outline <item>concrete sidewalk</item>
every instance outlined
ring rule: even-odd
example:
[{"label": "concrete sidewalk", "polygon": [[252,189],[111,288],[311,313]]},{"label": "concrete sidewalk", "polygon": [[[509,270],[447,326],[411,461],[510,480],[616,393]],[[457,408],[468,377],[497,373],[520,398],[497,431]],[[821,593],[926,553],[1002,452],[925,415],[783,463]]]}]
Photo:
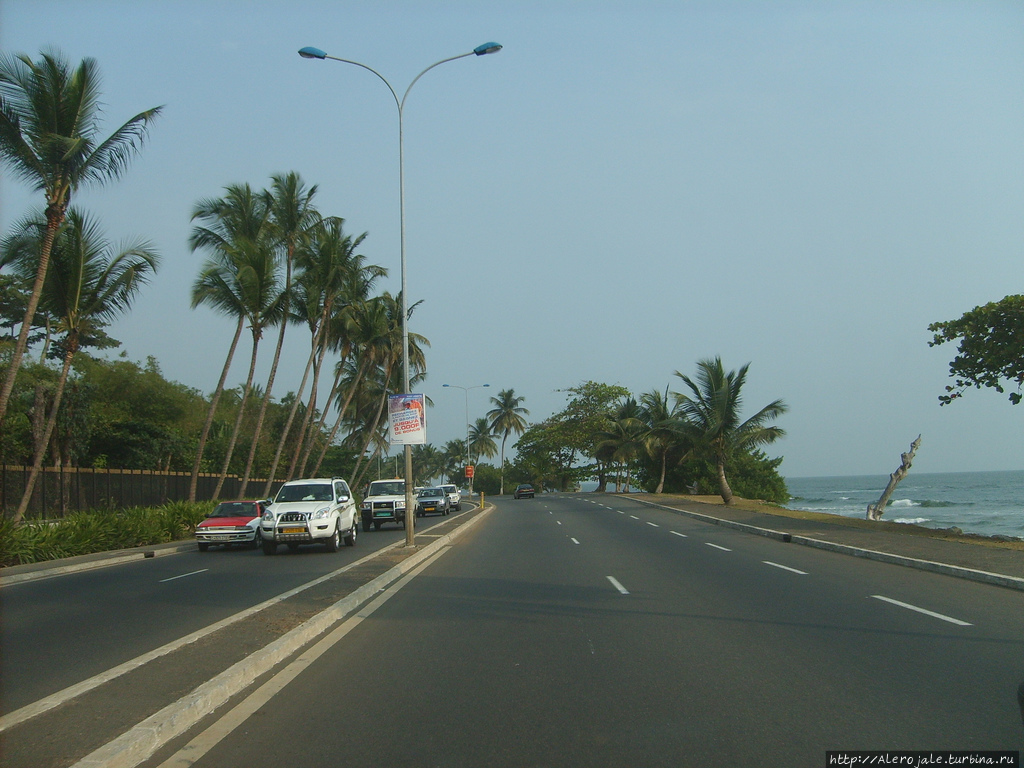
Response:
[{"label": "concrete sidewalk", "polygon": [[1024,591],[1024,540],[1004,540],[883,521],[875,522],[818,513],[798,513],[765,504],[762,511],[756,504],[745,502],[743,507],[712,503],[681,495],[630,494],[627,498],[674,511],[696,519],[790,542],[931,571]]}]

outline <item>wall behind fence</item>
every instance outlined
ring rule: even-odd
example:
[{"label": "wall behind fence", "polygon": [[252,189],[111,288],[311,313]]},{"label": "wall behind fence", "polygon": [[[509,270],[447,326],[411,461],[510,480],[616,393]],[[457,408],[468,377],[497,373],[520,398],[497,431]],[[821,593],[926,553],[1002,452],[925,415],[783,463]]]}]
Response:
[{"label": "wall behind fence", "polygon": [[[54,518],[75,512],[99,509],[118,509],[143,506],[158,506],[171,501],[186,501],[189,494],[191,473],[67,467],[48,467],[41,470],[26,516]],[[31,468],[24,466],[0,465],[0,507],[3,517],[13,517],[21,500]],[[215,474],[199,474],[196,501],[206,501],[212,498],[219,476]],[[235,499],[241,486],[241,478],[235,475],[227,475],[219,499]],[[247,494],[251,499],[263,490],[266,479],[250,479]],[[279,481],[272,486],[275,493],[283,481]]]}]

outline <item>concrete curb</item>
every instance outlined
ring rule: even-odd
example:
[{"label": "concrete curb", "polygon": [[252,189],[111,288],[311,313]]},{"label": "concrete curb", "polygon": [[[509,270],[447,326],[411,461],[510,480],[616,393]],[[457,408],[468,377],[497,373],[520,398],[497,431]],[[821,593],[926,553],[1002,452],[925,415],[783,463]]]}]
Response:
[{"label": "concrete curb", "polygon": [[493,504],[457,528],[418,550],[415,554],[340,600],[332,606],[287,633],[258,652],[229,668],[181,699],[142,721],[128,731],[74,764],[73,768],[133,768],[149,758],[171,740],[183,734],[200,720],[249,686],[258,678],[330,628],[368,599],[385,588],[422,562],[448,546],[460,536],[493,511]]},{"label": "concrete curb", "polygon": [[[117,551],[121,554],[96,553],[95,559],[69,564],[48,567],[49,561],[30,564],[37,569],[24,572],[0,575],[0,587],[46,578],[50,578],[71,573],[96,569],[131,561],[176,554],[195,548],[195,539],[170,546],[163,545],[158,548],[140,548],[136,550]],[[10,566],[15,569],[20,566]]]},{"label": "concrete curb", "polygon": [[708,523],[782,541],[844,554],[951,576],[1004,587],[1024,592],[1024,578],[987,572],[973,569],[862,548],[753,526],[640,499],[633,499],[640,503],[674,512]]}]

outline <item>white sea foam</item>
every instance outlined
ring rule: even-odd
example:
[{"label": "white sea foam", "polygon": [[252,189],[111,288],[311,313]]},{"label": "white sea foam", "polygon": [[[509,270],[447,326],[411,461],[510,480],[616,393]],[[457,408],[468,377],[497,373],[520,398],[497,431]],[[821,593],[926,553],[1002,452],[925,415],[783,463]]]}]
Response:
[{"label": "white sea foam", "polygon": [[931,521],[927,518],[917,517],[919,518],[894,518],[893,522],[897,523],[906,524],[911,524],[922,525]]},{"label": "white sea foam", "polygon": [[921,506],[920,503],[916,502],[911,499],[901,499],[893,501],[888,505],[895,508],[899,507],[903,508]]}]

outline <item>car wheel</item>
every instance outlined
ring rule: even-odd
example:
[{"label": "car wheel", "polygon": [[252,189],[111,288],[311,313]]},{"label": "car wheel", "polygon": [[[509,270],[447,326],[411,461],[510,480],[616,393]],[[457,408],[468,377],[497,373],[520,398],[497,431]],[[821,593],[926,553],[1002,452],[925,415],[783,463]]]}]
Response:
[{"label": "car wheel", "polygon": [[371,528],[372,523],[370,519],[364,517],[362,520],[362,526],[363,532],[369,532]]},{"label": "car wheel", "polygon": [[328,552],[335,552],[339,549],[340,534],[336,523],[333,533],[330,538],[325,542],[326,548]]},{"label": "car wheel", "polygon": [[209,544],[204,542],[199,542],[198,545],[198,549],[200,552],[204,552],[208,551],[209,547]]},{"label": "car wheel", "polygon": [[353,518],[353,523],[348,533],[344,538],[345,545],[351,547],[356,543],[358,528],[357,522]]},{"label": "car wheel", "polygon": [[379,521],[375,521],[374,520],[373,525],[375,531],[379,531],[381,527],[382,523]]},{"label": "car wheel", "polygon": [[259,549],[262,545],[262,534],[259,528],[256,531],[252,545],[252,548]]},{"label": "car wheel", "polygon": [[264,540],[262,543],[262,547],[264,555],[275,555],[277,551],[277,545],[274,541]]}]

